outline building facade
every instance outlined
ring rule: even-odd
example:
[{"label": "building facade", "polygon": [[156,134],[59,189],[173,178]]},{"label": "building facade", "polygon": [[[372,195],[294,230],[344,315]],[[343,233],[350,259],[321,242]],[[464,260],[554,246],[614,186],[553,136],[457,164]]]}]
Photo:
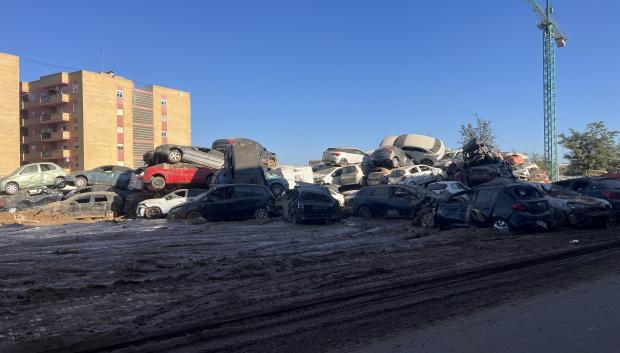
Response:
[{"label": "building facade", "polygon": [[0,130],[0,141],[2,141],[2,153],[0,153],[0,176],[6,176],[12,172],[20,166],[20,129],[19,125],[20,109],[19,92],[20,88],[19,77],[19,59],[17,56],[0,53],[0,93],[0,123],[2,127]]},{"label": "building facade", "polygon": [[[17,165],[43,161],[51,161],[71,172],[110,164],[137,167],[143,165],[142,154],[162,143],[191,145],[190,114],[190,93],[158,86],[135,87],[134,82],[110,72],[99,73],[82,70],[72,73],[63,72],[45,76],[33,82],[22,82],[20,86],[21,112],[2,115],[0,119],[6,119],[8,126],[12,115],[16,122],[19,148],[21,152],[11,158],[17,161]],[[9,163],[8,156],[2,156],[3,163]]]}]

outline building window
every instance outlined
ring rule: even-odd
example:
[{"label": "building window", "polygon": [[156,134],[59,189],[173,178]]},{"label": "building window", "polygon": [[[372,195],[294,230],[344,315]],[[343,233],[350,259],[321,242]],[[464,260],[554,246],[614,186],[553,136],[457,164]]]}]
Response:
[{"label": "building window", "polygon": [[74,84],[76,83],[72,84],[72,92],[73,94],[78,93],[79,88],[78,84]]},{"label": "building window", "polygon": [[167,132],[166,131],[162,131],[161,134],[162,137],[167,137]]},{"label": "building window", "polygon": [[35,152],[36,150],[36,145],[31,145],[30,147],[32,152]]},{"label": "building window", "polygon": [[77,107],[78,109],[77,105],[78,107],[77,101],[73,100],[75,101],[72,101],[72,112],[75,112],[73,113],[77,112]]},{"label": "building window", "polygon": [[161,121],[167,121],[167,115],[162,115],[161,117]]},{"label": "building window", "polygon": [[166,98],[162,98],[161,101],[161,105],[163,106],[167,106],[167,100]]},{"label": "building window", "polygon": [[122,98],[120,99],[124,98],[124,91],[122,90],[116,90],[116,97],[118,98]]},{"label": "building window", "polygon": [[79,149],[79,144],[75,144],[77,145],[74,145],[74,149]]},{"label": "building window", "polygon": [[117,133],[124,133],[124,128],[121,126],[117,126]]},{"label": "building window", "polygon": [[117,144],[117,150],[119,151],[123,151],[124,149],[124,145],[122,144]]},{"label": "building window", "polygon": [[31,112],[30,116],[31,114],[31,119],[35,119],[36,115],[37,114],[33,111],[31,111]]},{"label": "building window", "polygon": [[116,115],[119,116],[124,116],[124,109],[120,108],[116,110],[118,111],[117,112]]},{"label": "building window", "polygon": [[62,126],[62,131],[67,131],[67,126],[65,125]]}]

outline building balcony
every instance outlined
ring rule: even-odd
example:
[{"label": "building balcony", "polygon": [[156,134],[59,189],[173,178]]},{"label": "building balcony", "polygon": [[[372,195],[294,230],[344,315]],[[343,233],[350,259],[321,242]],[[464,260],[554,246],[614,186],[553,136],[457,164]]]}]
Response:
[{"label": "building balcony", "polygon": [[44,124],[48,124],[65,123],[70,121],[70,114],[65,112],[60,113],[51,113],[53,114],[45,113],[40,115],[34,118],[23,118],[22,126],[27,127]]},{"label": "building balcony", "polygon": [[70,150],[66,149],[58,149],[56,150],[44,151],[40,153],[40,158],[44,160],[57,159],[62,159],[69,158],[70,156]]},{"label": "building balcony", "polygon": [[70,98],[68,94],[58,94],[39,97],[39,98],[33,101],[28,101],[23,104],[23,109],[30,109],[36,107],[53,106],[70,102]]},{"label": "building balcony", "polygon": [[53,132],[44,132],[40,134],[32,136],[22,136],[21,142],[24,144],[28,144],[36,142],[51,142],[67,140],[71,139],[71,133],[68,131],[57,131]]}]

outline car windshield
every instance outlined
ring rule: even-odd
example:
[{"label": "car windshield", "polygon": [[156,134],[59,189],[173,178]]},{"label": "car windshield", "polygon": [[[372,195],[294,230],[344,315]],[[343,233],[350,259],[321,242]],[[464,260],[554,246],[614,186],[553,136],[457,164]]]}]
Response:
[{"label": "car windshield", "polygon": [[519,199],[521,200],[525,200],[538,199],[542,197],[541,193],[536,188],[530,187],[513,187],[512,190],[513,194]]}]

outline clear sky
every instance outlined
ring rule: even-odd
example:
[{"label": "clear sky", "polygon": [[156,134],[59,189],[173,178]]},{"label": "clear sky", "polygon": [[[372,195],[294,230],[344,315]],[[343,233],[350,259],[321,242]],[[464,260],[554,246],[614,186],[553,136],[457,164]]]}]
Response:
[{"label": "clear sky", "polygon": [[[407,133],[431,134],[444,140],[448,146],[456,147],[459,124],[474,120],[475,113],[492,120],[502,150],[542,151],[542,33],[536,28],[537,18],[523,0],[455,0],[433,1],[399,0],[241,0],[197,1],[105,1],[6,1],[0,16],[0,51],[66,67],[100,71],[102,67],[101,50],[105,52],[105,69],[145,84],[154,83],[192,92],[192,138],[195,145],[209,145],[216,138],[242,136],[256,139],[278,154],[282,162],[304,164],[310,159],[319,158],[326,146],[343,145],[373,149],[385,135]],[[611,0],[555,0],[555,18],[569,36],[568,46],[557,51],[557,112],[559,130],[583,129],[588,121],[600,120],[620,131],[620,70],[619,27],[620,2]],[[32,80],[61,69],[22,61],[21,80]]]}]

